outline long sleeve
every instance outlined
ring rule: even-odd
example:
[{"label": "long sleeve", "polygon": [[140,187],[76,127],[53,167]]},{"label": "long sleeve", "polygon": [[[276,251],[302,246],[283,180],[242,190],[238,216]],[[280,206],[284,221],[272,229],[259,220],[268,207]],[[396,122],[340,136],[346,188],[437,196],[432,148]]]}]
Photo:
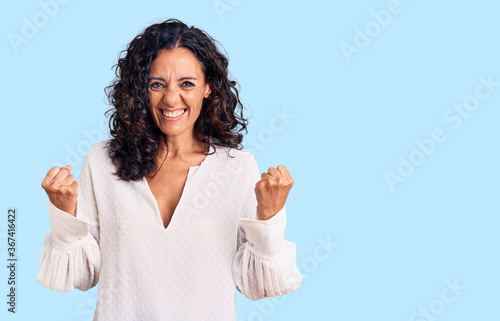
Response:
[{"label": "long sleeve", "polygon": [[265,297],[278,296],[297,290],[301,283],[303,278],[298,270],[296,262],[296,247],[294,243],[284,239],[286,220],[286,208],[284,207],[274,216],[267,220],[258,220],[257,203],[254,189],[256,184],[260,179],[260,172],[254,157],[250,153],[248,167],[249,179],[243,211],[238,232],[237,250],[232,265],[232,274],[238,291],[245,295],[248,299],[257,300]]},{"label": "long sleeve", "polygon": [[75,288],[85,291],[95,286],[98,282],[101,263],[99,244],[99,227],[98,214],[92,179],[90,161],[91,150],[84,161],[78,182],[77,212],[76,217],[57,208],[49,200],[49,212],[51,233],[45,235],[44,244],[40,259],[40,268],[37,279],[41,284],[53,290],[64,292],[71,291]]}]

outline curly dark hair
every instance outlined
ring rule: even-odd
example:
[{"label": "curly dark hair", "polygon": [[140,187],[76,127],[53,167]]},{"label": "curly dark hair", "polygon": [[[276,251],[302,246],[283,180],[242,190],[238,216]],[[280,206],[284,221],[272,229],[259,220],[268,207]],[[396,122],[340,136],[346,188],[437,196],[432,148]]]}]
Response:
[{"label": "curly dark hair", "polygon": [[[169,19],[161,23],[151,25],[133,39],[124,51],[120,52],[118,63],[114,66],[116,79],[104,89],[109,102],[113,107],[104,113],[112,112],[109,122],[110,132],[112,138],[107,146],[109,155],[118,171],[113,174],[126,181],[132,180],[137,181],[157,169],[156,158],[158,154],[159,143],[165,135],[156,125],[149,109],[147,86],[151,64],[161,49],[173,49],[179,47],[189,49],[201,63],[205,81],[211,88],[211,95],[203,100],[200,114],[194,125],[193,133],[195,140],[212,145],[215,153],[216,145],[242,150],[243,130],[247,133],[248,120],[243,117],[243,106],[239,98],[238,83],[228,78],[228,60],[217,48],[216,41],[204,31],[194,27],[190,27],[176,19]],[[125,51],[125,56],[120,58]],[[211,141],[211,137],[216,139]]]}]

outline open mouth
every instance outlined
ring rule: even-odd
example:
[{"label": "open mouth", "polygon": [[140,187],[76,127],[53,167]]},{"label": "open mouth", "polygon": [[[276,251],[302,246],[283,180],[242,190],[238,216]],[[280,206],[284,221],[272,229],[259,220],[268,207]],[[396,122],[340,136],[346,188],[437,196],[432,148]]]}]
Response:
[{"label": "open mouth", "polygon": [[165,110],[160,110],[160,111],[164,117],[165,118],[168,120],[177,120],[181,118],[185,113],[187,111],[187,107],[186,109],[181,109],[171,112],[169,112]]}]

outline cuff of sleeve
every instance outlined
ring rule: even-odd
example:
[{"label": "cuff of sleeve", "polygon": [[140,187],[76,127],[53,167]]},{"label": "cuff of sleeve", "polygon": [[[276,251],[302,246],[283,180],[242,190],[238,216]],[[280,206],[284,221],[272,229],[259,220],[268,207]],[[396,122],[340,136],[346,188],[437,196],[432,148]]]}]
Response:
[{"label": "cuff of sleeve", "polygon": [[284,239],[286,223],[286,210],[284,206],[280,211],[268,220],[263,220],[244,218],[240,218],[240,224],[245,232],[248,244],[254,253],[256,255],[263,258],[271,258],[276,256],[280,251]]},{"label": "cuff of sleeve", "polygon": [[60,249],[69,249],[77,247],[84,243],[89,231],[87,222],[57,208],[49,200],[49,209],[51,233],[54,247]]}]

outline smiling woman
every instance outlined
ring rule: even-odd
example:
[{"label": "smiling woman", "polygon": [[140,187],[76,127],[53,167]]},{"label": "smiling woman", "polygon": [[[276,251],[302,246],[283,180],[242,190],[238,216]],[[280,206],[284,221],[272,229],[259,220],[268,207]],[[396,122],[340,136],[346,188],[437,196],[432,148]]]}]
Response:
[{"label": "smiling woman", "polygon": [[147,28],[130,43],[123,58],[119,59],[116,71],[117,79],[105,90],[113,107],[109,123],[112,139],[96,143],[86,154],[78,184],[70,173],[71,167],[52,167],[41,184],[50,199],[49,206],[51,233],[46,235],[37,280],[46,287],[59,291],[87,290],[99,284],[98,300],[94,320],[236,320],[235,288],[252,300],[281,295],[297,290],[303,278],[297,268],[295,244],[284,239],[286,220],[285,202],[293,183],[290,173],[282,164],[261,174],[255,158],[240,145],[248,122],[244,117],[235,82],[228,79],[228,60],[218,49],[214,40],[204,32],[172,18]]},{"label": "smiling woman", "polygon": [[176,48],[169,50],[161,50],[151,66],[150,78],[148,80],[148,93],[150,110],[156,125],[167,137],[171,137],[183,134],[184,132],[191,133],[194,131],[194,125],[200,114],[203,100],[208,98],[211,92],[209,84],[205,83],[201,65],[195,56],[190,50],[183,48]]}]

